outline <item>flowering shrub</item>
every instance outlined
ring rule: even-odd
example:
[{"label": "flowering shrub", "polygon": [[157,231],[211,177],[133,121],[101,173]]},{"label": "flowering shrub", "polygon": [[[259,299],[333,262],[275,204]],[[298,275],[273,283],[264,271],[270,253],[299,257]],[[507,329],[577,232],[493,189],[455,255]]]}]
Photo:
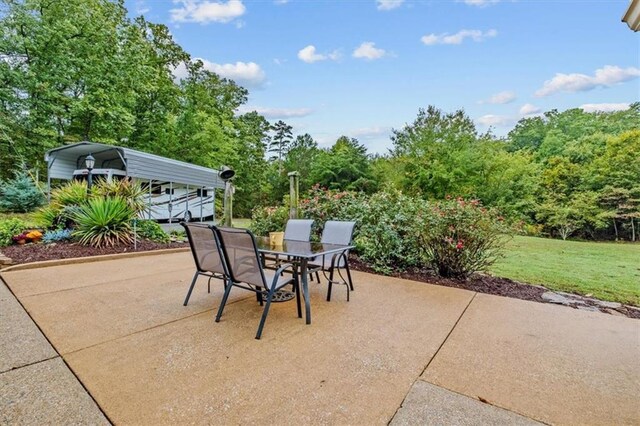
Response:
[{"label": "flowering shrub", "polygon": [[460,198],[454,200],[449,199],[442,202],[435,203],[430,214],[422,217],[422,240],[426,253],[427,262],[440,276],[455,278],[465,278],[475,272],[487,270],[494,262],[500,254],[504,243],[504,237],[510,233],[509,227],[504,223],[504,219],[492,210],[485,209],[477,200],[466,201]]},{"label": "flowering shrub", "polygon": [[[356,220],[354,235],[355,251],[361,259],[378,272],[387,273],[413,267],[431,266],[438,274],[447,277],[463,278],[476,271],[484,270],[493,263],[502,246],[503,235],[509,232],[509,227],[493,211],[485,209],[477,201],[449,200],[438,203],[432,203],[397,192],[380,192],[370,196],[348,192],[339,192],[323,189],[316,186],[310,190],[308,197],[300,201],[300,217],[314,220],[312,239],[319,239],[324,223],[328,220]],[[258,234],[265,235],[269,232],[283,230],[288,217],[288,208],[284,206],[254,209],[252,229]]]},{"label": "flowering shrub", "polygon": [[265,236],[270,232],[283,231],[289,216],[289,210],[287,206],[280,206],[278,207],[258,207],[253,209],[252,214],[252,222],[250,228],[256,235]]},{"label": "flowering shrub", "polygon": [[421,246],[419,229],[416,225],[415,218],[426,208],[426,202],[419,199],[406,196],[399,192],[381,192],[368,196],[351,192],[339,192],[322,189],[316,186],[309,192],[309,197],[300,202],[301,216],[314,220],[315,237],[319,238],[324,223],[328,220],[352,220],[356,222],[353,240],[356,246],[355,252],[377,272],[388,273],[394,270],[402,270],[408,267],[421,265],[424,261],[424,251]]},{"label": "flowering shrub", "polygon": [[33,230],[27,233],[26,232],[26,236],[29,241],[38,241],[42,238],[43,234],[39,231],[37,230]]},{"label": "flowering shrub", "polygon": [[23,232],[23,233],[18,234],[13,236],[12,238],[13,242],[25,241],[29,238],[27,238],[27,234]]}]

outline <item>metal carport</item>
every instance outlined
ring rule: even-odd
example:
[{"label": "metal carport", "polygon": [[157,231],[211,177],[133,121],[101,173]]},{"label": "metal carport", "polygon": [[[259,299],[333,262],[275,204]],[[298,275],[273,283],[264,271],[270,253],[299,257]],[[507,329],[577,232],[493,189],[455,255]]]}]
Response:
[{"label": "metal carport", "polygon": [[142,181],[160,181],[169,182],[191,186],[195,188],[206,188],[221,189],[225,187],[223,180],[218,177],[218,170],[195,165],[180,161],[123,147],[85,141],[55,148],[46,152],[45,157],[47,164],[47,191],[50,192],[51,184],[51,179],[57,179],[72,180],[74,170],[85,169],[85,159],[90,153],[95,159],[95,168],[107,168],[124,170],[127,176]]}]

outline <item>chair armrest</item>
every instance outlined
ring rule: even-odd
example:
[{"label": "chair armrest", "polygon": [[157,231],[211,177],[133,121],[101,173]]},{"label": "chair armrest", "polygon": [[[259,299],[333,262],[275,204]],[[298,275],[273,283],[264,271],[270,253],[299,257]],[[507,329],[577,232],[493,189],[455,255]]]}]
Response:
[{"label": "chair armrest", "polygon": [[271,284],[271,289],[273,289],[277,283],[279,279],[279,278],[284,271],[289,268],[292,268],[292,273],[294,265],[290,263],[286,263],[288,264],[282,264],[275,272],[273,280]]}]

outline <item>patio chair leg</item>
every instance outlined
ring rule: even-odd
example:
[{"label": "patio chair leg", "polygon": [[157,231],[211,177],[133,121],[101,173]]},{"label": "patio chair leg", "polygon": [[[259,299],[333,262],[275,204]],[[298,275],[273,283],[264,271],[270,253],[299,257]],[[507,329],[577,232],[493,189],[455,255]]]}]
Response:
[{"label": "patio chair leg", "polygon": [[255,339],[259,340],[261,337],[262,332],[269,310],[272,298],[275,292],[276,291],[270,290],[267,296],[267,299],[258,329]]},{"label": "patio chair leg", "polygon": [[190,296],[197,280],[199,273],[197,270],[196,273],[195,273],[191,284],[189,288],[188,292],[184,301],[183,306],[187,306]]},{"label": "patio chair leg", "polygon": [[209,277],[208,282],[208,293],[210,293],[210,285],[211,279],[214,277]]},{"label": "patio chair leg", "polygon": [[319,274],[316,270],[316,274],[315,272],[317,282],[320,283],[320,279]]},{"label": "patio chair leg", "polygon": [[354,289],[352,278],[350,272],[349,263],[348,265],[348,260],[345,255],[345,267],[347,274],[350,290],[353,291]]},{"label": "patio chair leg", "polygon": [[333,281],[334,268],[331,268],[330,271],[329,280],[328,278],[329,283],[328,284],[327,301],[330,301],[331,297],[331,293],[332,289]]},{"label": "patio chair leg", "polygon": [[233,287],[232,283],[228,282],[225,289],[225,293],[224,294],[216,316],[215,322],[219,322],[225,306],[232,287]]}]

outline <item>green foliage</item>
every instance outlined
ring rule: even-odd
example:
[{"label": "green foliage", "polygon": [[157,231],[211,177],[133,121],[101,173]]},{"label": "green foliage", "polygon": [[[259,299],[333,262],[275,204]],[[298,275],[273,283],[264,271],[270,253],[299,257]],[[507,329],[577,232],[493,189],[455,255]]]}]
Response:
[{"label": "green foliage", "polygon": [[278,207],[258,207],[253,210],[252,214],[251,231],[257,235],[266,236],[270,232],[284,231],[285,226],[289,216],[289,210],[287,206],[280,206]]},{"label": "green foliage", "polygon": [[170,240],[169,234],[165,233],[161,226],[157,222],[150,220],[136,220],[136,231],[138,236],[143,238],[149,240],[162,243],[168,243]]},{"label": "green foliage", "polygon": [[36,185],[32,178],[26,172],[18,172],[14,179],[4,182],[0,180],[0,211],[24,213],[33,211],[44,203],[44,197],[42,193]]},{"label": "green foliage", "polygon": [[134,211],[130,208],[126,200],[118,197],[109,197],[105,198],[98,198],[92,199],[79,208],[77,212],[73,214],[73,219],[76,224],[76,228],[73,232],[73,236],[78,238],[81,244],[97,247],[102,247],[115,246],[121,244],[128,244],[133,242],[131,227],[131,222],[135,215]]},{"label": "green foliage", "polygon": [[459,197],[457,200],[450,200],[437,203],[433,206],[432,213],[425,216],[423,220],[422,239],[426,253],[427,262],[440,276],[455,278],[465,278],[478,271],[486,271],[499,257],[504,247],[505,242],[505,235],[510,231],[504,224],[503,218],[484,208],[476,199],[468,202]]},{"label": "green foliage", "polygon": [[39,225],[46,229],[63,228],[67,228],[72,226],[74,213],[78,210],[79,206],[84,205],[90,197],[87,193],[87,183],[78,181],[71,181],[58,188],[54,189],[51,193],[51,200],[49,204],[37,210],[34,216]]},{"label": "green foliage", "polygon": [[322,150],[317,153],[311,166],[310,175],[313,182],[329,189],[372,192],[377,188],[377,184],[373,181],[370,167],[369,158],[366,148],[355,139],[341,136],[329,150]]},{"label": "green foliage", "polygon": [[25,230],[26,226],[25,222],[23,220],[16,218],[10,218],[8,219],[0,219],[0,247],[11,245],[13,236],[21,233]]},{"label": "green foliage", "polygon": [[107,181],[108,180],[101,179],[92,188],[92,197],[119,197],[127,201],[128,205],[137,215],[146,209],[145,191],[144,191],[139,183],[134,183],[127,179]]},{"label": "green foliage", "polygon": [[72,239],[72,231],[69,229],[58,229],[56,230],[49,230],[44,233],[42,240],[45,244],[49,244],[62,241],[68,241]]}]

